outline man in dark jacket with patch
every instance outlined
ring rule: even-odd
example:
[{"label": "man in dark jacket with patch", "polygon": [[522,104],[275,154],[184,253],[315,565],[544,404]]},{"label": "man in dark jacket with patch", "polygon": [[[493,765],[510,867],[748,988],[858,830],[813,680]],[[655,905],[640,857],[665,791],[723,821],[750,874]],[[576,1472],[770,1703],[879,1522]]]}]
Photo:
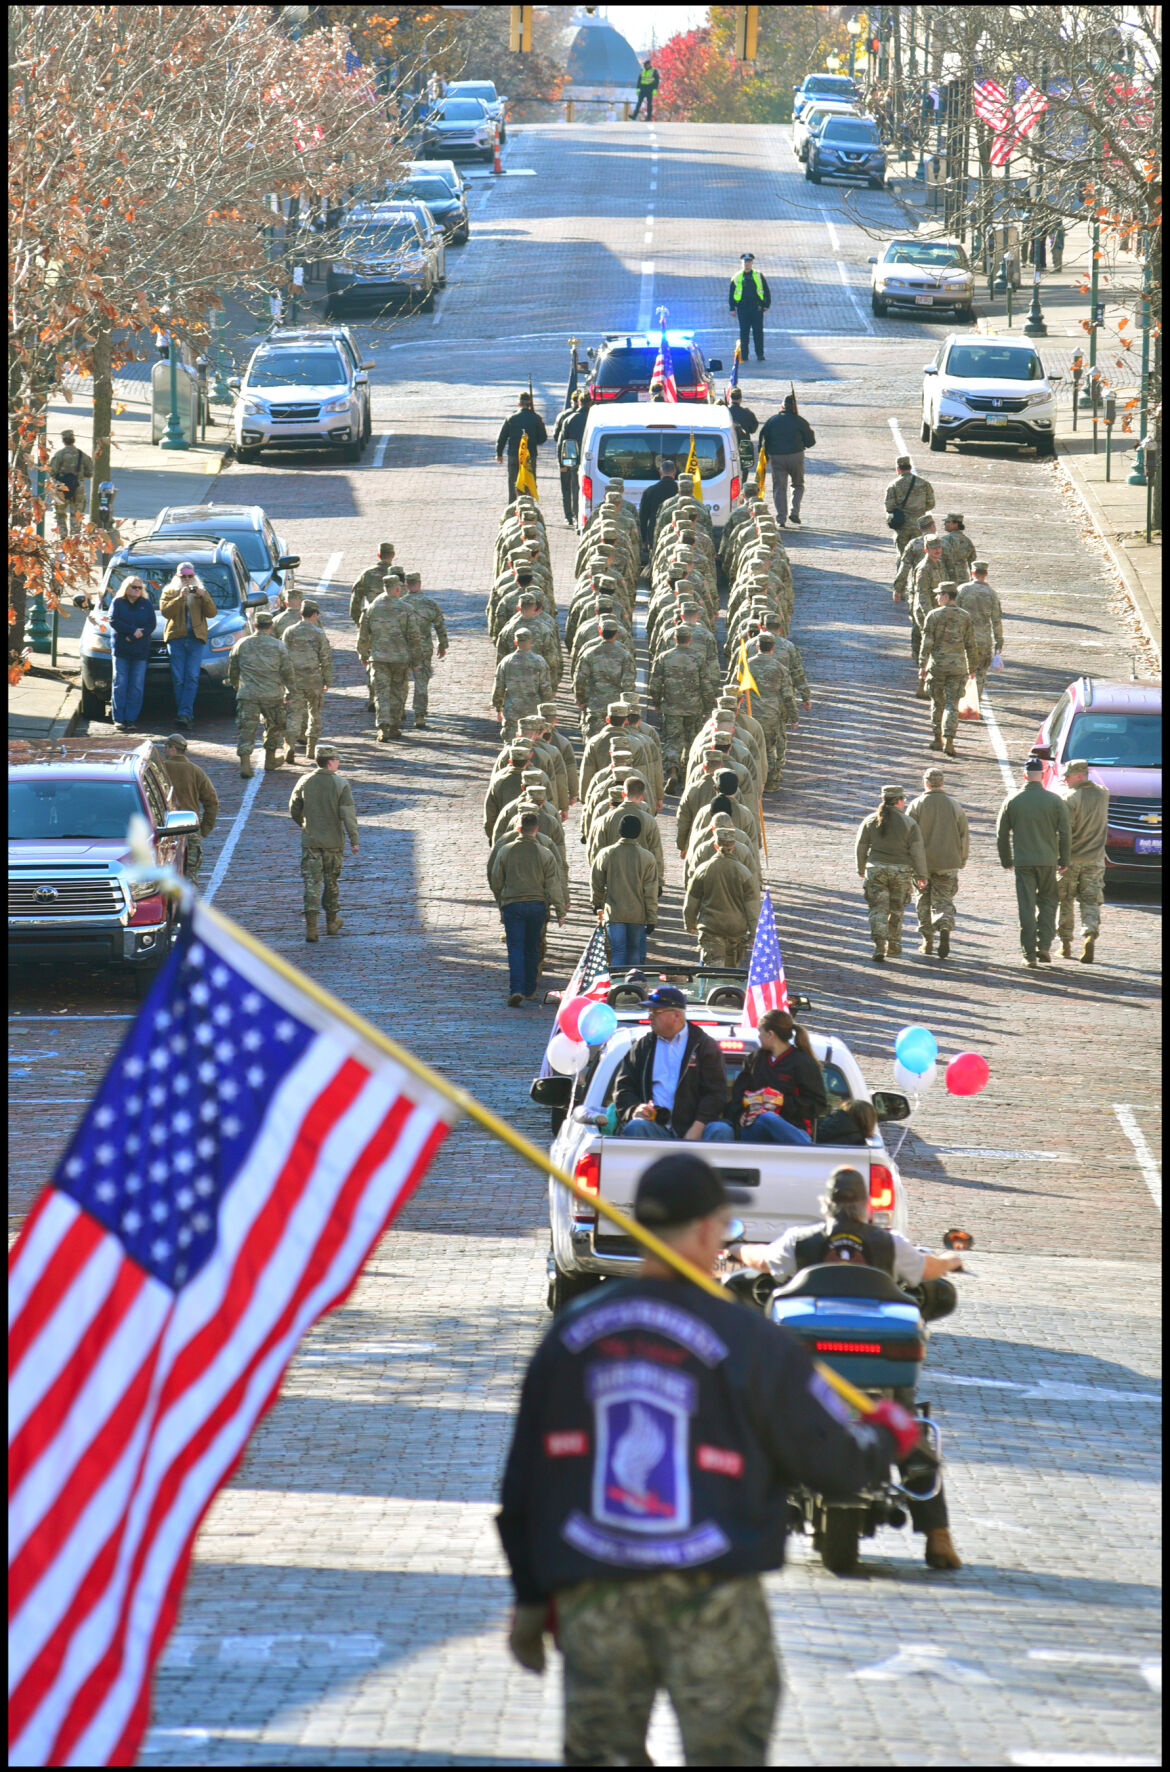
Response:
[{"label": "man in dark jacket with patch", "polygon": [[509,504],[515,499],[521,437],[527,435],[530,466],[535,480],[537,469],[537,452],[539,447],[548,441],[548,433],[543,420],[535,410],[531,393],[524,392],[519,395],[517,411],[504,421],[497,438],[496,451],[497,461],[502,464],[507,454],[508,488]]},{"label": "man in dark jacket with patch", "polygon": [[660,986],[646,997],[651,1031],[635,1042],[620,1065],[615,1079],[614,1102],[622,1137],[643,1139],[730,1142],[735,1135],[721,1116],[727,1095],[726,1073],[719,1043],[699,1027],[687,1024],[687,999],[675,986]]}]

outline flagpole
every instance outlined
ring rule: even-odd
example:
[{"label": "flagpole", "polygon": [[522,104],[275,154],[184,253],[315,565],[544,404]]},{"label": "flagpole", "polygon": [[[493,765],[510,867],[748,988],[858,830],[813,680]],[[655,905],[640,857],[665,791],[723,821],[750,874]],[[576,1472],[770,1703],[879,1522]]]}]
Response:
[{"label": "flagpole", "polygon": [[[214,907],[197,899],[199,913],[327,1011],[456,1108],[459,1114],[477,1122],[540,1173],[546,1174],[685,1279],[721,1300],[728,1300],[725,1289],[639,1223],[584,1188],[527,1139],[463,1089],[451,1083],[262,942]],[[829,1367],[814,1361],[818,1371],[844,1401],[864,1416],[874,1408],[872,1400]]]}]

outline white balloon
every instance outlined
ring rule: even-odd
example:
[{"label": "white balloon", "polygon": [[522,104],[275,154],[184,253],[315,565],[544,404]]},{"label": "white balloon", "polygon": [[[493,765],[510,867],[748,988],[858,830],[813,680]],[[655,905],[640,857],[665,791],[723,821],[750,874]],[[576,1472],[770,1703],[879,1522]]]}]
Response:
[{"label": "white balloon", "polygon": [[572,1075],[583,1070],[589,1061],[589,1048],[584,1042],[573,1039],[562,1031],[558,1031],[550,1042],[548,1050],[549,1063],[555,1071],[563,1075]]},{"label": "white balloon", "polygon": [[937,1078],[938,1067],[936,1062],[932,1063],[924,1072],[916,1073],[908,1069],[895,1059],[893,1067],[893,1074],[896,1085],[905,1092],[912,1095],[924,1094],[932,1087]]}]

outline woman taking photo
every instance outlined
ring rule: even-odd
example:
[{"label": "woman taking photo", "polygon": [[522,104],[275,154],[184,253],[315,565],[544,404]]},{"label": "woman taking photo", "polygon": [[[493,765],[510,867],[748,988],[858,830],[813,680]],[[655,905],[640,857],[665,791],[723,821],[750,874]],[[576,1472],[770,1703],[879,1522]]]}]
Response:
[{"label": "woman taking photo", "polygon": [[733,1086],[730,1116],[738,1141],[797,1144],[812,1144],[817,1118],[826,1112],[827,1098],[822,1075],[806,1031],[784,1010],[768,1010],[761,1016],[757,1030],[761,1048],[745,1064]]},{"label": "woman taking photo", "polygon": [[157,614],[142,578],[133,576],[125,580],[112,600],[109,619],[112,632],[113,673],[111,717],[117,729],[124,732],[137,720],[142,708],[151,642],[157,623]]}]

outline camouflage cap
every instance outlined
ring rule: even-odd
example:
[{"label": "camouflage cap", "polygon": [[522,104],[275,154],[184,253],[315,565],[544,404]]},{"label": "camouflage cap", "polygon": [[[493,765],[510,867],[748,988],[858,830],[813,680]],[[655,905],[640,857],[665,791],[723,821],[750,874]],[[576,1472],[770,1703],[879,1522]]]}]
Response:
[{"label": "camouflage cap", "polygon": [[509,760],[514,764],[528,761],[532,751],[528,745],[511,744],[507,748]]},{"label": "camouflage cap", "polygon": [[607,784],[606,792],[611,804],[616,805],[621,803],[624,792],[624,784],[616,779]]},{"label": "camouflage cap", "polygon": [[543,792],[546,788],[547,784],[542,771],[534,769],[522,771],[522,782],[527,786],[536,786]]},{"label": "camouflage cap", "polygon": [[526,733],[539,731],[543,723],[541,715],[538,713],[521,716],[518,721],[518,730]]},{"label": "camouflage cap", "polygon": [[620,491],[624,489],[625,482],[623,477],[611,477],[606,483],[606,491]]},{"label": "camouflage cap", "polygon": [[557,718],[558,712],[556,704],[551,702],[537,704],[542,717],[548,721],[552,721]]},{"label": "camouflage cap", "polygon": [[730,814],[726,810],[713,811],[710,821],[711,828],[721,830],[735,830],[734,822]]},{"label": "camouflage cap", "polygon": [[1083,759],[1069,759],[1064,766],[1064,772],[1066,776],[1073,774],[1088,774],[1090,767],[1089,761]]},{"label": "camouflage cap", "polygon": [[382,558],[392,558],[396,551],[395,544],[384,540],[379,546],[379,556]]},{"label": "camouflage cap", "polygon": [[255,621],[255,625],[257,629],[268,629],[274,627],[274,618],[270,611],[265,610],[261,610],[256,614]]},{"label": "camouflage cap", "polygon": [[935,767],[925,771],[923,778],[925,784],[929,787],[941,787],[945,781],[945,776],[942,769]]},{"label": "camouflage cap", "polygon": [[894,784],[882,784],[881,795],[883,801],[893,802],[905,797],[904,789]]},{"label": "camouflage cap", "polygon": [[723,751],[718,748],[712,747],[704,750],[703,755],[703,760],[706,766],[712,769],[722,764],[724,760]]},{"label": "camouflage cap", "polygon": [[528,640],[533,638],[532,630],[528,627],[523,625],[514,630],[514,640],[518,643],[524,640]]},{"label": "camouflage cap", "polygon": [[294,601],[302,601],[304,598],[304,592],[300,587],[295,585],[284,590],[284,595],[286,603],[290,603]]},{"label": "camouflage cap", "polygon": [[529,587],[525,587],[520,591],[518,600],[521,608],[529,605],[536,607],[540,600],[537,594]]},{"label": "camouflage cap", "polygon": [[628,711],[624,701],[619,700],[607,704],[607,716],[623,718]]},{"label": "camouflage cap", "polygon": [[319,765],[323,765],[332,760],[339,759],[339,753],[336,747],[327,743],[321,743],[316,746],[314,753],[315,760]]},{"label": "camouflage cap", "polygon": [[912,463],[911,458],[907,455],[899,455],[896,459],[896,467],[899,469],[912,467]]},{"label": "camouflage cap", "polygon": [[938,585],[937,590],[939,595],[945,595],[952,599],[957,595],[958,585],[953,581],[943,581]]},{"label": "camouflage cap", "polygon": [[925,546],[929,549],[942,549],[942,537],[936,534],[931,535],[924,535]]},{"label": "camouflage cap", "polygon": [[983,560],[977,559],[972,562],[971,570],[975,573],[989,571],[989,563]]},{"label": "camouflage cap", "polygon": [[965,519],[962,513],[951,512],[945,515],[944,521],[949,524],[963,525]]},{"label": "camouflage cap", "polygon": [[735,723],[735,715],[733,711],[725,709],[717,708],[714,714],[715,724],[718,729],[731,731],[734,727]]},{"label": "camouflage cap", "polygon": [[618,631],[618,624],[612,619],[608,617],[601,622],[601,631],[603,638],[607,638],[615,636]]},{"label": "camouflage cap", "polygon": [[75,433],[72,428],[62,430],[62,441],[71,444],[75,442]]}]

